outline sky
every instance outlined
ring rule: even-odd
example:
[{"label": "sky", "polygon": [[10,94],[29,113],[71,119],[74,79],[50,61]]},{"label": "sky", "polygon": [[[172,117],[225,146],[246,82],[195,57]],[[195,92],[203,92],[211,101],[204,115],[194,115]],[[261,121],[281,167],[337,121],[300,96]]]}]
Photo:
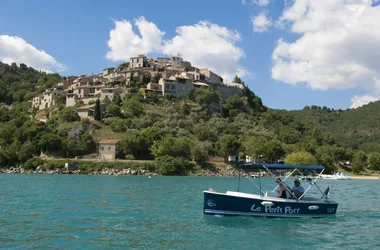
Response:
[{"label": "sky", "polygon": [[356,108],[380,99],[380,0],[201,0],[183,1],[167,0],[163,1],[151,0],[128,1],[124,0],[99,1],[45,0],[2,0],[0,11],[0,61],[7,63],[23,63],[46,72],[56,72],[64,76],[100,73],[104,68],[116,66],[142,53],[154,58],[164,56],[180,55],[197,67],[210,69],[223,77],[226,83],[231,83],[235,75],[239,75],[254,93],[258,95],[269,108],[293,110],[312,105],[325,106],[336,109]]}]

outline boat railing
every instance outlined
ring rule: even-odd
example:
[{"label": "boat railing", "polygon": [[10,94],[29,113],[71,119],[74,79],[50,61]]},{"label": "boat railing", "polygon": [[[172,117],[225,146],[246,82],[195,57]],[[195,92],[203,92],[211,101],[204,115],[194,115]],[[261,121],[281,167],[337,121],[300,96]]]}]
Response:
[{"label": "boat railing", "polygon": [[[291,172],[287,173],[287,174],[283,180],[279,179],[279,180],[283,185],[287,193],[289,193],[291,198],[295,199],[298,201],[303,198],[310,189],[312,186],[316,186],[322,195],[321,199],[325,197],[325,200],[329,200],[328,199],[327,193],[325,196],[326,190],[324,193],[320,188],[316,183],[317,180],[320,179],[324,171],[324,167],[317,176],[310,180],[308,179],[305,180],[308,182],[309,186],[299,198],[295,197],[290,187],[286,185],[286,180],[290,177],[296,172],[297,172],[302,176],[304,175],[303,174],[298,168],[294,168]],[[260,195],[262,194],[267,197],[267,192],[264,192],[261,187],[260,167],[259,169],[258,167],[259,173],[259,185],[257,185],[255,181],[250,178],[249,178],[252,183],[260,190]],[[265,169],[269,174],[275,177],[277,177],[270,170],[269,168],[268,168],[263,164],[260,166]],[[239,173],[239,177],[238,190],[236,191],[239,191],[240,185],[240,170]],[[276,191],[278,189],[279,185],[278,185],[273,189],[272,193]]]}]

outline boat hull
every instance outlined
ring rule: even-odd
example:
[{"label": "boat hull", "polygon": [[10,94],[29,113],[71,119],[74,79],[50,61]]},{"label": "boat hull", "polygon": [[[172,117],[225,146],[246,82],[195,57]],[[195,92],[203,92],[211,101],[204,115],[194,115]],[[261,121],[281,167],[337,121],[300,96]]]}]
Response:
[{"label": "boat hull", "polygon": [[332,201],[325,201],[317,199],[313,200],[298,201],[294,200],[277,198],[278,197],[267,197],[237,192],[220,193],[208,191],[204,191],[204,206],[203,213],[209,215],[240,216],[254,216],[277,217],[324,217],[334,215],[336,212],[338,204]]}]

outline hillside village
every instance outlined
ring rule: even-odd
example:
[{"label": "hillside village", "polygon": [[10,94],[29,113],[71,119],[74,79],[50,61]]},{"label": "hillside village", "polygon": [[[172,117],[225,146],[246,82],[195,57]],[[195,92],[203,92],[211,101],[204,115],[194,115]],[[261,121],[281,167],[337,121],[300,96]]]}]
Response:
[{"label": "hillside village", "polygon": [[[73,77],[63,77],[58,74],[42,72],[22,64],[0,64],[0,165],[9,167],[23,164],[31,168],[47,163],[46,169],[53,169],[58,165],[50,162],[60,158],[83,158],[87,160],[116,159],[144,161],[140,164],[154,164],[150,167],[162,174],[183,174],[193,169],[189,164],[195,163],[202,168],[215,167],[218,162],[228,161],[229,156],[250,156],[252,160],[264,154],[270,163],[282,160],[293,163],[292,157],[300,157],[309,164],[323,164],[331,172],[339,166],[351,168],[341,163],[351,162],[355,172],[366,171],[366,165],[370,171],[378,170],[380,165],[378,118],[379,102],[370,104],[361,108],[337,112],[326,107],[309,106],[297,111],[276,110],[267,108],[256,94],[249,89],[239,77],[235,77],[235,83],[227,83],[217,74],[207,69],[196,68],[178,56],[166,58],[149,59],[142,55],[133,58],[115,68],[107,68],[97,75]],[[100,161],[119,165],[115,161]],[[100,167],[89,164],[89,168]]]},{"label": "hillside village", "polygon": [[[144,83],[138,88],[145,98],[149,98],[169,96],[174,97],[184,97],[193,90],[197,88],[211,88],[220,92],[223,101],[235,94],[241,95],[244,86],[240,83],[225,83],[222,77],[208,69],[202,69],[192,66],[190,62],[186,61],[180,56],[165,57],[156,59],[148,58],[144,55],[139,56],[130,58],[129,62],[124,63],[116,68],[110,68],[104,69],[101,73],[94,75],[83,75],[76,78],[66,79],[59,83],[54,87],[33,98],[31,106],[39,110],[43,110],[51,107],[55,105],[58,98],[64,98],[66,101],[66,107],[76,106],[78,115],[82,118],[93,118],[95,100],[100,99],[104,111],[104,103],[106,99],[112,100],[116,94],[123,98],[128,94],[132,94],[135,89],[132,85],[135,82]],[[221,109],[221,103],[218,103],[216,108]]]}]

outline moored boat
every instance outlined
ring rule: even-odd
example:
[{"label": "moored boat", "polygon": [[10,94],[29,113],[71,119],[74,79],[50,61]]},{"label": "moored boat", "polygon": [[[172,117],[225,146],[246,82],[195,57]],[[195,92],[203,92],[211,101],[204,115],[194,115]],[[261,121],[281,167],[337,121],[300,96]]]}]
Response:
[{"label": "moored boat", "polygon": [[322,180],[323,179],[336,180],[348,180],[352,179],[348,177],[345,173],[341,172],[337,172],[332,175],[321,175]]},{"label": "moored boat", "polygon": [[[328,198],[329,186],[323,191],[317,186],[316,182],[324,170],[324,166],[298,166],[286,164],[242,164],[240,169],[250,169],[255,168],[259,170],[264,169],[270,173],[275,169],[294,169],[284,180],[280,180],[282,185],[285,187],[288,194],[287,198],[278,198],[275,192],[276,188],[271,192],[266,192],[262,190],[260,178],[260,174],[258,175],[259,183],[258,187],[260,191],[258,194],[254,194],[239,192],[239,186],[237,191],[229,191],[222,193],[211,190],[204,191],[204,205],[203,210],[204,214],[209,215],[240,216],[255,216],[278,217],[324,217],[333,215],[337,212],[338,203]],[[286,184],[286,180],[297,170],[300,174],[302,169],[322,171],[315,178],[309,182],[309,186],[301,196],[297,198],[292,194],[290,189]],[[315,187],[323,194],[320,198],[304,196],[311,187]]]}]

